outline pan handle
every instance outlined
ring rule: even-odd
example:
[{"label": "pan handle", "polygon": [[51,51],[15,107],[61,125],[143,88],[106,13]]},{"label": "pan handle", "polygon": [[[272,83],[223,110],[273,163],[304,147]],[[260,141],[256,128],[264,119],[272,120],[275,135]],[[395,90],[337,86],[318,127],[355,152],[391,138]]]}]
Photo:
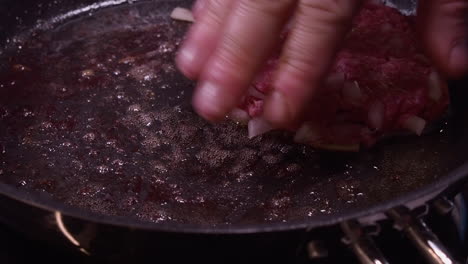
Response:
[{"label": "pan handle", "polygon": [[347,237],[343,238],[343,242],[348,245],[362,264],[387,264],[389,263],[385,258],[379,249],[377,248],[367,232],[363,230],[362,226],[356,221],[349,221],[341,223],[341,228]]},{"label": "pan handle", "polygon": [[429,263],[434,264],[455,264],[457,263],[446,248],[442,244],[437,237],[429,228],[422,219],[413,217],[407,208],[399,207],[388,211],[387,214],[390,218],[394,220],[396,229],[402,231]]}]

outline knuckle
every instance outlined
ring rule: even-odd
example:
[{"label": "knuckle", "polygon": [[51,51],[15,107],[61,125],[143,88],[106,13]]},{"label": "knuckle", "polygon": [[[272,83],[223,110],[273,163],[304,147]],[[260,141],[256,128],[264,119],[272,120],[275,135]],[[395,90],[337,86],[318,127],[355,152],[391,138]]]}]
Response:
[{"label": "knuckle", "polygon": [[224,7],[227,1],[225,0],[207,0],[208,2],[208,7],[212,9],[219,9]]},{"label": "knuckle", "polygon": [[281,59],[281,63],[284,68],[288,69],[287,71],[296,76],[302,79],[315,79],[320,77],[320,69],[316,64],[314,59],[310,56],[304,56],[303,52],[295,49],[289,52],[289,53],[284,55]]},{"label": "knuckle", "polygon": [[245,66],[249,65],[250,60],[251,56],[249,52],[249,48],[242,44],[240,40],[234,36],[230,34],[226,34],[223,38],[217,56],[221,62],[222,60],[226,67],[231,69],[234,71],[241,73],[245,67]]},{"label": "knuckle", "polygon": [[310,41],[314,39],[318,36],[324,36],[333,34],[338,31],[339,28],[332,25],[328,23],[310,23],[306,20],[298,20],[295,25],[294,40],[295,40],[294,44],[301,47],[298,47],[304,50],[311,49],[307,45]]},{"label": "knuckle", "polygon": [[277,16],[282,14],[293,5],[297,1],[293,0],[241,0],[239,6],[242,12],[255,12],[272,16]]},{"label": "knuckle", "polygon": [[229,85],[235,84],[239,85],[247,81],[249,76],[248,67],[245,66],[250,64],[249,57],[246,52],[241,46],[237,40],[225,36],[213,57],[209,66],[209,70],[206,72],[207,78],[215,80],[220,83],[226,83]]},{"label": "knuckle", "polygon": [[221,24],[224,19],[224,11],[227,7],[227,2],[229,1],[223,0],[209,0],[209,1],[206,5],[207,12],[205,13],[206,19],[207,19],[214,22],[214,23]]},{"label": "knuckle", "polygon": [[344,23],[348,21],[352,18],[354,9],[358,5],[356,0],[316,0],[301,0],[299,4],[298,12],[302,15],[307,16],[313,16],[317,19],[328,23],[339,24]]}]

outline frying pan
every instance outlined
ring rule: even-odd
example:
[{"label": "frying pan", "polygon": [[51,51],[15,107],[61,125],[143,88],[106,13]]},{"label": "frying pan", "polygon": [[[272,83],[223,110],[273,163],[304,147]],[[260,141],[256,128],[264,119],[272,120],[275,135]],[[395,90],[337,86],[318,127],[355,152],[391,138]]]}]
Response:
[{"label": "frying pan", "polygon": [[[372,149],[356,154],[344,154],[320,152],[291,142],[291,136],[278,131],[251,140],[247,139],[245,127],[227,122],[216,125],[208,124],[195,115],[189,106],[193,83],[185,79],[175,69],[172,60],[188,24],[169,20],[169,12],[176,6],[190,7],[191,1],[165,0],[143,1],[21,1],[0,0],[0,41],[5,46],[1,54],[0,95],[1,115],[0,142],[1,146],[0,191],[1,219],[16,228],[56,242],[66,240],[87,254],[92,254],[95,248],[105,248],[108,252],[136,250],[137,245],[191,248],[201,241],[219,249],[219,237],[246,249],[265,240],[271,252],[273,241],[287,243],[304,237],[304,230],[316,230],[354,219],[370,221],[385,218],[384,213],[399,206],[416,207],[443,194],[455,193],[461,186],[468,172],[468,133],[465,80],[451,82],[452,105],[448,116],[423,136],[388,139]],[[285,239],[286,234],[294,234],[292,239]]]}]

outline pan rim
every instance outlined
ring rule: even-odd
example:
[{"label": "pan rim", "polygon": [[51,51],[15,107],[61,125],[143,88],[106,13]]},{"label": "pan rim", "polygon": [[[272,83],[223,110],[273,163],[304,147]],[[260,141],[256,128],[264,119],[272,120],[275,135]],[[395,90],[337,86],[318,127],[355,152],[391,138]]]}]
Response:
[{"label": "pan rim", "polygon": [[35,207],[53,213],[58,212],[65,216],[93,223],[135,230],[167,233],[188,234],[221,235],[234,235],[297,231],[300,230],[308,230],[335,225],[347,220],[356,219],[360,219],[382,213],[391,209],[397,206],[407,204],[420,198],[438,192],[442,192],[465,178],[468,178],[468,161],[463,164],[449,173],[430,184],[413,191],[374,205],[356,210],[352,210],[342,213],[311,217],[309,221],[301,220],[297,220],[286,222],[266,222],[255,224],[227,224],[211,226],[165,222],[157,223],[124,217],[107,215],[68,205],[63,202],[44,196],[37,192],[32,192],[22,191],[14,187],[0,182],[0,194],[9,198],[30,206]]}]

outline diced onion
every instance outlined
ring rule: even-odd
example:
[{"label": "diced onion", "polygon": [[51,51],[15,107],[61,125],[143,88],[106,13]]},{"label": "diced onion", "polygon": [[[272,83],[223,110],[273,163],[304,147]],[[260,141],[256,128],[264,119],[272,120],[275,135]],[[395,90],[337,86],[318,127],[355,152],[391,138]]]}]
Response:
[{"label": "diced onion", "polygon": [[248,131],[250,140],[251,139],[268,132],[273,130],[273,129],[272,125],[268,123],[265,119],[261,118],[254,118],[249,121],[248,126]]},{"label": "diced onion", "polygon": [[402,126],[409,131],[413,132],[414,133],[419,136],[421,135],[424,130],[426,126],[426,121],[423,119],[417,116],[411,115],[413,116],[409,116],[403,123]]},{"label": "diced onion", "polygon": [[173,19],[188,22],[195,22],[194,16],[190,10],[185,8],[177,7],[172,12],[170,16]]},{"label": "diced onion", "polygon": [[384,104],[379,101],[373,102],[370,106],[368,114],[368,120],[371,127],[372,128],[379,130],[383,127],[383,123],[385,111],[385,107]]},{"label": "diced onion", "polygon": [[356,101],[361,99],[362,97],[362,93],[360,88],[357,82],[353,82],[351,83],[345,83],[345,84],[342,90],[343,96],[344,98],[352,101]]},{"label": "diced onion", "polygon": [[335,144],[318,144],[313,146],[316,147],[314,148],[331,151],[348,152],[359,152],[360,150],[360,145],[358,144],[343,145]]},{"label": "diced onion", "polygon": [[95,75],[95,73],[92,69],[89,69],[81,71],[81,76],[84,78],[89,78]]},{"label": "diced onion", "polygon": [[265,99],[266,97],[266,95],[257,90],[255,87],[251,86],[248,91],[248,94],[251,96],[261,99]]},{"label": "diced onion", "polygon": [[302,144],[307,144],[317,140],[321,137],[317,129],[313,127],[313,125],[308,123],[304,123],[296,133],[294,138],[294,142]]},{"label": "diced onion", "polygon": [[241,109],[237,108],[233,109],[228,116],[228,118],[236,122],[247,124],[250,119],[250,117],[247,112]]},{"label": "diced onion", "polygon": [[17,64],[13,66],[13,69],[16,71],[30,71],[32,70],[28,67],[21,64]]},{"label": "diced onion", "polygon": [[434,71],[430,74],[429,79],[429,89],[428,94],[429,98],[430,98],[435,101],[439,101],[442,96],[442,88],[444,84],[443,83],[442,79],[441,79],[439,74],[435,71]]},{"label": "diced onion", "polygon": [[131,56],[123,58],[120,60],[119,59],[119,63],[124,64],[133,64],[131,63],[135,62],[136,58]]}]

